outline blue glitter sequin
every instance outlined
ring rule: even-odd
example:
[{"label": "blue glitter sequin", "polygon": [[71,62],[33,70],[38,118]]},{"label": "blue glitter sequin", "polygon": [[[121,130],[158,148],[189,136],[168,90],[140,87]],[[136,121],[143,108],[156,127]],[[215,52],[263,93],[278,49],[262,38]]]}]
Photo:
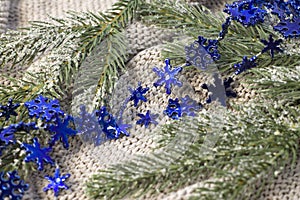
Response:
[{"label": "blue glitter sequin", "polygon": [[10,98],[7,104],[8,105],[1,105],[0,103],[0,110],[2,110],[2,112],[0,112],[0,118],[3,117],[5,117],[5,120],[7,120],[11,117],[9,116],[15,116],[19,115],[14,111],[21,105],[19,103],[15,104],[12,103],[13,100]]},{"label": "blue glitter sequin", "polygon": [[21,148],[25,148],[28,154],[25,158],[25,162],[36,161],[36,162],[38,166],[38,170],[42,171],[44,167],[43,163],[44,161],[51,164],[52,165],[54,165],[54,163],[50,156],[48,155],[52,150],[52,148],[51,147],[45,148],[41,148],[37,138],[35,138],[37,137],[33,138],[33,145],[29,144],[22,143],[21,146]]},{"label": "blue glitter sequin", "polygon": [[153,68],[153,71],[161,78],[153,84],[155,87],[162,86],[164,83],[165,85],[166,93],[171,95],[171,91],[172,85],[176,85],[180,87],[182,86],[182,84],[177,78],[178,73],[182,71],[182,67],[177,67],[173,69],[172,70],[172,66],[170,64],[170,60],[168,59],[165,60],[165,65],[164,70],[160,69],[159,69],[156,67]]},{"label": "blue glitter sequin", "polygon": [[44,187],[43,191],[45,192],[50,189],[52,189],[54,192],[54,196],[57,197],[59,195],[60,189],[69,189],[69,186],[68,186],[64,183],[71,175],[68,173],[64,175],[60,176],[60,172],[59,168],[56,168],[55,173],[53,177],[47,175],[47,176],[44,177],[50,182],[46,187]]},{"label": "blue glitter sequin", "polygon": [[13,200],[21,200],[24,194],[24,191],[27,191],[29,187],[28,183],[27,185],[23,180],[22,181],[19,175],[18,177],[17,171],[12,171],[14,172],[0,172],[0,199],[4,199],[7,198]]}]

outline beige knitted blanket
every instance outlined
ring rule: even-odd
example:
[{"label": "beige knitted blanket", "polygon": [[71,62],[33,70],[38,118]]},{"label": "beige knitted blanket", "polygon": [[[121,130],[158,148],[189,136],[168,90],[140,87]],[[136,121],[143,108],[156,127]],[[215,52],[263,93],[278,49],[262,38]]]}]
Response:
[{"label": "beige knitted blanket", "polygon": [[[72,177],[68,179],[69,190],[65,190],[60,193],[59,199],[72,200],[81,200],[88,199],[85,193],[85,183],[91,175],[96,173],[98,169],[103,169],[112,164],[120,163],[130,159],[135,155],[140,155],[147,154],[156,145],[150,133],[155,130],[153,126],[152,129],[145,129],[135,125],[130,131],[131,137],[124,137],[118,140],[106,142],[98,147],[85,143],[80,140],[76,139],[71,140],[70,149],[66,150],[60,146],[57,146],[52,155],[61,168],[61,173],[70,173]],[[81,11],[90,11],[95,12],[108,10],[117,0],[0,0],[0,31],[4,32],[9,29],[16,29],[22,27],[27,26],[29,21],[39,20],[40,21],[45,21],[49,20],[48,16],[61,17],[65,17],[68,10]],[[149,86],[155,78],[149,70],[154,66],[162,66],[163,64],[160,59],[160,45],[164,39],[168,36],[161,31],[152,27],[147,27],[139,23],[133,23],[127,28],[126,33],[129,44],[130,53],[135,55],[128,64],[129,72],[121,77],[117,92],[127,90],[127,86],[135,86],[139,80],[144,84]],[[265,200],[300,200],[300,159],[293,168],[287,166],[283,173],[278,175],[275,180],[267,183],[260,199]],[[46,186],[49,182],[42,178],[47,174],[53,175],[54,168],[47,167],[41,172],[35,172],[30,175],[30,180],[26,181],[30,184],[30,189],[26,193],[23,199],[53,199],[53,191],[43,192],[42,188]],[[149,101],[149,105],[139,107],[139,110],[134,111],[129,109],[125,110],[124,115],[134,112],[144,112],[149,109],[158,111],[162,100],[167,102],[167,98],[161,91],[152,91],[159,95],[148,94]],[[187,199],[193,185],[174,192],[153,197],[149,197],[146,199]],[[185,92],[196,99],[197,97],[192,91],[200,85],[199,83],[205,77],[200,77],[196,74],[186,74],[185,77],[190,84],[186,86]],[[217,0],[195,0],[191,3],[201,3],[212,9],[220,9],[225,1]],[[0,73],[4,73],[12,75],[16,77],[22,77],[18,71],[26,69],[16,69],[13,71],[9,71],[1,69]],[[117,106],[119,104],[118,99],[125,99],[123,93],[116,93],[112,103]],[[236,91],[244,94],[246,90],[245,86],[240,85],[236,87]],[[159,121],[160,124],[166,123],[168,119],[160,116]],[[0,79],[0,84],[10,84],[6,80]],[[133,77],[138,77],[137,80],[127,78],[128,76]],[[245,98],[251,98],[251,94],[245,94]],[[89,66],[88,60],[84,65]],[[122,84],[126,82],[126,87]],[[243,101],[242,98],[237,101]]]}]

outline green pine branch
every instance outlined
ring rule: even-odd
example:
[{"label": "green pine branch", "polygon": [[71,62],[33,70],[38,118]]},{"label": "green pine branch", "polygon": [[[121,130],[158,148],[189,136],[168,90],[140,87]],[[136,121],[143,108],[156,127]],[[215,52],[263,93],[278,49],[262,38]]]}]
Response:
[{"label": "green pine branch", "polygon": [[[22,105],[18,110],[19,116],[4,123],[2,127],[22,121],[29,122],[28,112],[23,104],[24,102],[34,99],[37,95],[42,94],[52,99],[55,98],[62,100],[66,95],[68,86],[74,82],[82,64],[95,49],[105,43],[103,54],[100,60],[98,80],[94,85],[99,87],[98,97],[103,97],[98,101],[104,101],[104,94],[111,94],[114,83],[117,79],[119,73],[125,69],[125,63],[127,59],[127,46],[122,32],[125,27],[135,16],[135,12],[141,1],[137,0],[120,0],[110,10],[104,13],[78,13],[70,12],[68,19],[60,19],[52,18],[53,22],[32,22],[29,28],[22,29],[18,31],[11,31],[0,36],[0,56],[1,66],[8,69],[18,66],[24,66],[25,69],[36,69],[41,72],[37,74],[30,70],[25,74],[21,80],[15,80],[10,77],[6,77],[11,80],[11,85],[0,85],[0,97],[1,103],[6,103],[9,98],[13,98],[15,102],[21,103]],[[19,174],[25,175],[36,166],[24,162],[24,152],[18,148],[18,144],[25,142],[32,143],[32,138],[37,136],[42,144],[46,144],[50,138],[48,133],[46,137],[42,131],[24,135],[24,133],[19,132],[15,134],[17,144],[8,146],[2,153],[1,160],[1,170],[5,164],[5,170],[9,170],[14,169],[19,171]],[[13,150],[19,151],[12,154],[9,153]]]},{"label": "green pine branch", "polygon": [[[93,198],[102,198],[119,199],[127,197],[136,198],[145,195],[157,195],[163,192],[171,192],[198,182],[209,183],[212,187],[196,188],[193,194],[201,199],[245,199],[255,192],[247,189],[260,179],[267,178],[263,175],[278,170],[282,170],[282,166],[293,158],[292,162],[295,162],[298,149],[298,143],[300,136],[300,125],[296,118],[298,109],[279,106],[277,110],[271,109],[276,102],[268,103],[257,102],[236,108],[240,112],[232,111],[223,112],[223,117],[218,118],[209,112],[191,120],[182,120],[166,128],[174,136],[165,138],[164,144],[172,143],[173,138],[190,135],[189,139],[193,138],[193,143],[187,142],[177,145],[180,149],[164,147],[160,153],[137,158],[124,164],[115,165],[108,169],[102,171],[91,178],[87,185],[88,194]],[[217,129],[216,143],[212,146],[205,145],[206,138],[210,136]],[[283,113],[287,120],[279,121],[283,114],[274,119],[273,112]],[[176,150],[180,151],[173,154]]]}]

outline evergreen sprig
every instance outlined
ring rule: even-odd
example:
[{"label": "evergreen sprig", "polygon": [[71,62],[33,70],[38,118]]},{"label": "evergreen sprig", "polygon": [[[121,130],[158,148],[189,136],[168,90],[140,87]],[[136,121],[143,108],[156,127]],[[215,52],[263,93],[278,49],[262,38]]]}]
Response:
[{"label": "evergreen sprig", "polygon": [[[116,165],[93,176],[87,186],[89,194],[94,198],[107,198],[118,199],[127,197],[136,198],[142,195],[157,195],[161,192],[170,192],[198,182],[208,184],[213,187],[200,187],[195,190],[193,195],[197,195],[201,199],[246,199],[254,192],[246,189],[262,178],[266,178],[265,174],[270,175],[270,171],[278,170],[292,158],[295,163],[300,135],[300,125],[296,120],[296,108],[286,108],[279,106],[276,113],[286,113],[274,120],[273,111],[268,110],[274,104],[266,103],[256,102],[236,108],[240,112],[229,111],[224,112],[224,117],[218,118],[209,112],[191,120],[177,122],[167,128],[168,132],[172,132],[172,137],[165,138],[164,143],[169,144],[173,142],[175,138],[189,135],[190,143],[184,140],[176,145],[180,149],[172,149],[167,146],[158,154],[137,158],[124,164]],[[221,131],[216,133],[218,137],[215,145],[204,147],[206,138],[216,130]],[[284,116],[288,119],[282,122],[276,119]],[[218,126],[224,127],[220,129],[212,129]]]}]

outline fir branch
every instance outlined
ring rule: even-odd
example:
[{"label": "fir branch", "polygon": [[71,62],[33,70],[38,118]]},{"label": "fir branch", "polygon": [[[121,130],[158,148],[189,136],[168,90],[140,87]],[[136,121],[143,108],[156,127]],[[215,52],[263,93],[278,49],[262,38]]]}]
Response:
[{"label": "fir branch", "polygon": [[[193,144],[182,145],[186,151],[182,151],[178,160],[174,159],[171,153],[171,148],[157,155],[141,157],[121,165],[116,165],[109,169],[102,171],[91,179],[87,186],[89,195],[94,198],[101,198],[105,197],[115,199],[127,197],[135,198],[147,194],[157,194],[161,192],[169,192],[200,181],[211,184],[213,188],[199,188],[194,192],[204,199],[233,199],[249,195],[254,191],[246,191],[246,187],[263,178],[267,178],[263,174],[268,174],[268,172],[281,169],[280,166],[289,161],[290,156],[293,157],[293,162],[295,162],[298,143],[300,136],[300,127],[295,114],[297,109],[287,108],[280,106],[275,110],[278,115],[282,116],[282,111],[288,113],[287,120],[283,121],[277,120],[273,118],[273,114],[267,110],[274,105],[263,103],[261,107],[257,102],[254,104],[249,104],[239,108],[239,113],[232,112],[228,111],[224,113],[225,118],[217,120],[214,115],[207,113],[196,119],[178,122],[168,129],[175,136],[197,134],[197,138]],[[211,132],[210,127],[218,126],[223,123],[223,127],[218,134],[219,138],[215,146],[207,147],[211,152],[208,154],[203,154],[202,149],[207,134]]]},{"label": "fir branch", "polygon": [[263,68],[253,69],[253,77],[247,77],[247,81],[250,83],[254,83],[254,88],[266,98],[274,99],[288,106],[299,106],[300,102],[300,74],[299,70],[300,58],[298,58],[298,62],[291,62],[287,65],[281,66],[272,66],[267,68]]}]

